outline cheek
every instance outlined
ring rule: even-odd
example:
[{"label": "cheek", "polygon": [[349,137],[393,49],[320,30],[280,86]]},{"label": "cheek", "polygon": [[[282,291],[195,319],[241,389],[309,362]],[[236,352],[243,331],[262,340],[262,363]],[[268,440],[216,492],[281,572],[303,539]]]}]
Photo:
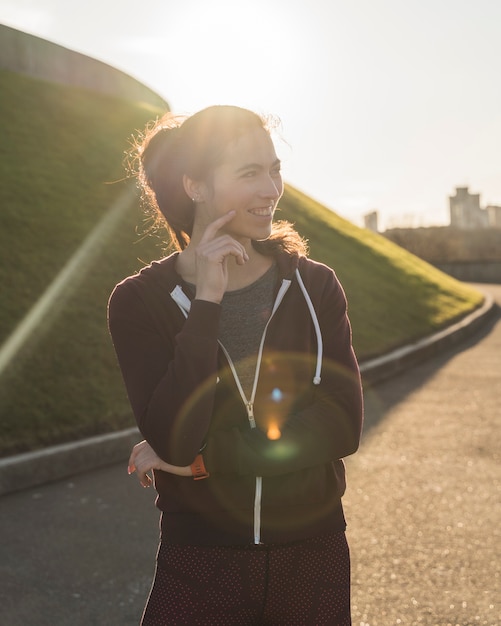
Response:
[{"label": "cheek", "polygon": [[235,186],[231,187],[226,187],[223,189],[216,190],[213,198],[214,202],[214,208],[220,212],[226,212],[232,209],[237,209],[248,201],[248,199],[252,197],[252,191],[241,186]]}]

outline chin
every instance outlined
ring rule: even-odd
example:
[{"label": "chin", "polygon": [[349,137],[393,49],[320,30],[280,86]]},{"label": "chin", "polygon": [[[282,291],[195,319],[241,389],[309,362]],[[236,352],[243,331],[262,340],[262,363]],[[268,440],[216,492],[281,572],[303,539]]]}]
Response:
[{"label": "chin", "polygon": [[252,241],[256,241],[260,242],[265,241],[269,239],[271,235],[271,232],[264,236],[263,235],[261,236],[252,237]]},{"label": "chin", "polygon": [[271,234],[272,233],[267,233],[269,234],[263,235],[264,234],[253,236],[250,238],[252,242],[253,241],[260,242],[268,240]]},{"label": "chin", "polygon": [[272,232],[272,227],[270,222],[270,225],[264,228],[256,229],[254,233],[250,236],[252,240],[261,241],[265,240],[269,238]]},{"label": "chin", "polygon": [[270,228],[250,229],[228,232],[230,235],[239,241],[251,240],[254,241],[262,241],[268,239],[270,236],[272,231],[271,226]]}]

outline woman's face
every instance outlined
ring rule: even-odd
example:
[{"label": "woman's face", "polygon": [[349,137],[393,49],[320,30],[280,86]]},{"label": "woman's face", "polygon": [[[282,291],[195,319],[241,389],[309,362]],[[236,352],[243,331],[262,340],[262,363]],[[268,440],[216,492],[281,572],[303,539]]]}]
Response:
[{"label": "woman's face", "polygon": [[273,143],[269,135],[265,130],[258,128],[247,133],[228,145],[225,151],[222,163],[214,169],[211,185],[206,188],[204,211],[204,218],[209,222],[232,210],[235,210],[235,217],[225,226],[224,231],[239,240],[264,240],[270,235],[273,215],[274,211],[283,192],[283,183],[280,170],[280,161],[277,157]]}]

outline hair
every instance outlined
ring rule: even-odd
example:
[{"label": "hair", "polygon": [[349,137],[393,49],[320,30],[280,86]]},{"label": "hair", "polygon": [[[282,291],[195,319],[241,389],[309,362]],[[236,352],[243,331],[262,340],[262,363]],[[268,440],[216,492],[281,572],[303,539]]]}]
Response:
[{"label": "hair", "polygon": [[[174,247],[182,251],[189,243],[193,228],[195,213],[194,201],[186,194],[183,182],[184,174],[195,180],[209,181],[214,170],[222,162],[227,145],[253,129],[261,129],[271,135],[272,124],[277,125],[271,118],[264,118],[249,110],[234,106],[217,105],[202,110],[188,117],[175,116],[169,113],[149,125],[133,142],[133,163],[144,207],[153,216],[155,225],[166,224]],[[263,254],[273,254],[280,250],[297,255],[306,255],[307,243],[287,221],[273,222],[271,236],[264,241],[252,241],[253,246]]]}]

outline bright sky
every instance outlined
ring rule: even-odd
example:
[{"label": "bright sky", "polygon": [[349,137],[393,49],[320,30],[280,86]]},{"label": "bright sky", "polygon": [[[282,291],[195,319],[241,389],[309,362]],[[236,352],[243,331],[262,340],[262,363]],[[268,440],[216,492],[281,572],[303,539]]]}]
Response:
[{"label": "bright sky", "polygon": [[379,210],[380,228],[402,225],[414,226],[449,223],[448,198],[456,186],[469,186],[472,192],[481,194],[481,205],[501,203],[501,52],[498,44],[501,25],[501,2],[494,0],[219,0],[88,0],[78,3],[61,0],[0,0],[0,23],[29,32],[104,61],[136,77],[164,97],[175,112],[188,113],[216,103],[235,104],[278,115],[282,121],[282,133],[289,146],[278,147],[284,162],[284,179],[361,226],[365,212]]}]

